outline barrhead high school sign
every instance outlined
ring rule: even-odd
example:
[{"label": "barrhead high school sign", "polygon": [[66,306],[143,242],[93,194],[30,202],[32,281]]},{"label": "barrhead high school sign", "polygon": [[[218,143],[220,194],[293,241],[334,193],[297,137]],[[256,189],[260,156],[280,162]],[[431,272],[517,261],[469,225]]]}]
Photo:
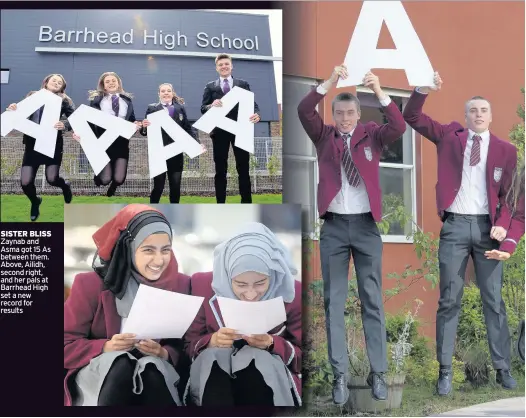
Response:
[{"label": "barrhead high school sign", "polygon": [[[141,36],[144,45],[150,44],[164,46],[165,49],[170,50],[180,47],[188,47],[188,37],[179,30],[175,33],[165,33],[161,30],[155,30],[151,31],[147,30],[137,31],[131,29],[127,32],[94,32],[85,27],[84,30],[55,30],[50,26],[40,26],[39,35],[39,42],[76,43],[95,43],[104,44],[108,43],[117,45],[122,43],[132,45],[136,35]],[[243,50],[241,49],[258,51],[259,47],[257,35],[252,38],[234,38],[223,36],[210,36],[205,32],[199,32],[196,36],[196,46],[203,48],[210,47],[224,50],[228,49]]]}]

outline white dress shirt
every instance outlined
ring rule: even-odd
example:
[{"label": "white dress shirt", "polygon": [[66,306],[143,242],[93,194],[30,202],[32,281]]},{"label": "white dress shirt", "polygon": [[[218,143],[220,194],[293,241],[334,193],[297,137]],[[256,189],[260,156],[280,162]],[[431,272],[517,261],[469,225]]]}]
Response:
[{"label": "white dress shirt", "polygon": [[[233,88],[233,80],[232,75],[225,79],[228,80],[228,83],[231,91]],[[225,78],[221,77],[220,78],[220,84],[221,90],[225,91],[224,90],[224,82]]]},{"label": "white dress shirt", "polygon": [[[342,186],[340,190],[331,202],[328,208],[329,213],[330,212],[341,214],[357,214],[366,213],[371,211],[368,194],[363,180],[360,175],[360,182],[358,186],[354,187],[350,185],[342,161],[341,163],[341,180]],[[388,96],[379,102],[384,106],[388,106],[392,100]],[[317,93],[324,95],[328,92],[320,84],[317,88]],[[349,150],[351,149],[350,144],[350,139],[354,131],[354,129],[348,134],[347,143]],[[345,135],[340,132],[340,135]]]},{"label": "white dress shirt", "polygon": [[477,134],[471,130],[469,130],[468,138],[464,155],[461,186],[453,203],[450,207],[445,210],[456,213],[476,215],[485,214],[489,214],[486,181],[486,165],[489,146],[490,134],[488,130],[478,135],[481,137],[480,144],[480,162],[475,166],[470,166],[470,161],[471,153],[474,141],[473,136]]},{"label": "white dress shirt", "polygon": [[[109,114],[114,115],[112,104],[112,98],[113,94],[106,94],[101,101],[100,106],[102,111]],[[127,102],[120,97],[119,93],[115,93],[119,98],[119,112],[118,117],[123,119],[126,117],[128,106]]]}]

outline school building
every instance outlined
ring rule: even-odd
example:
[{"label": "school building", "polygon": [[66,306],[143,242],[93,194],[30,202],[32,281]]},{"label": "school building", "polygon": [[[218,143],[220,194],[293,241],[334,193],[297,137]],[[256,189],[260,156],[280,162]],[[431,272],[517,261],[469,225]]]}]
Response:
[{"label": "school building", "polygon": [[[122,78],[124,90],[132,93],[136,119],[143,120],[148,104],[158,101],[158,86],[162,83],[171,83],[178,96],[183,97],[189,121],[194,122],[201,117],[201,105],[205,84],[219,77],[215,69],[215,57],[220,53],[229,53],[233,59],[233,76],[248,81],[260,109],[261,122],[255,125],[255,142],[256,170],[266,171],[269,157],[278,152],[281,162],[281,141],[271,140],[279,120],[279,113],[274,70],[274,61],[282,59],[273,55],[268,15],[191,10],[50,10],[1,10],[1,106],[4,110],[9,104],[21,101],[30,90],[38,90],[44,77],[51,73],[61,73],[67,81],[67,92],[77,106],[89,103],[87,91],[96,89],[100,74],[109,71],[116,72]],[[76,145],[66,140],[64,166],[68,177],[79,177],[87,174],[89,164]],[[142,179],[147,152],[145,138],[136,133],[130,144],[138,151],[132,153],[129,175],[129,180]],[[206,175],[213,175],[212,152],[188,165],[198,170],[199,161]],[[197,192],[200,187],[213,192],[213,182],[208,179],[206,185],[200,180],[194,185],[187,184],[185,179],[182,190],[190,188]],[[150,187],[148,178],[128,192],[147,194]],[[211,150],[208,137],[200,132],[205,145]],[[14,174],[13,191],[18,190]],[[18,149],[7,152],[18,153],[23,151]],[[83,188],[79,180],[77,187]]]},{"label": "school building", "polygon": [[[493,114],[492,132],[504,140],[514,125],[520,121],[516,113],[517,106],[525,101],[520,89],[524,86],[524,2],[467,2],[403,2],[404,8],[435,70],[439,72],[444,82],[441,92],[430,94],[423,111],[444,124],[454,120],[464,123],[464,103],[473,96],[480,95],[490,100]],[[284,202],[302,203],[305,215],[304,227],[315,240],[314,251],[306,257],[305,282],[322,278],[317,241],[318,229],[317,195],[318,171],[315,148],[304,131],[297,116],[297,105],[313,86],[327,79],[335,66],[343,62],[362,6],[361,2],[306,2],[285,4],[283,10],[287,31],[284,52],[284,135],[283,166],[286,174],[283,185]],[[437,177],[436,146],[408,127],[403,137],[385,150],[380,166],[380,179],[385,208],[389,201],[402,203],[421,229],[438,237],[442,223],[437,216],[435,192]],[[383,239],[383,288],[393,287],[394,281],[386,278],[389,273],[402,273],[408,264],[414,269],[420,267],[412,240],[405,237],[412,230],[395,225]],[[402,294],[388,301],[386,311],[394,313],[417,298],[424,302],[418,317],[424,324],[423,331],[430,337],[435,337],[435,318],[439,293],[422,279]],[[350,90],[361,100],[361,120],[383,123],[384,119],[379,109],[379,102],[369,89],[360,87],[338,89],[334,87],[319,104],[318,109],[326,123],[332,123],[331,102],[338,93]],[[373,69],[384,89],[402,111],[412,91],[403,70]],[[384,22],[377,48],[393,49],[394,43]]]}]

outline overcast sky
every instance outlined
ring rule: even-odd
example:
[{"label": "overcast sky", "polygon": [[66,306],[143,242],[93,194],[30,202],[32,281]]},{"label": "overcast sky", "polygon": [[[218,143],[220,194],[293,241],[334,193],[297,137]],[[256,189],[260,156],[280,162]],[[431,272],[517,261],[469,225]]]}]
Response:
[{"label": "overcast sky", "polygon": [[[267,15],[269,16],[270,34],[271,35],[272,51],[273,56],[282,58],[282,10],[259,10],[255,9],[253,10],[237,9],[233,10],[217,9],[217,11],[225,12]],[[282,70],[283,66],[281,61],[275,61],[274,66],[276,83],[277,99],[278,103],[282,103]]]}]

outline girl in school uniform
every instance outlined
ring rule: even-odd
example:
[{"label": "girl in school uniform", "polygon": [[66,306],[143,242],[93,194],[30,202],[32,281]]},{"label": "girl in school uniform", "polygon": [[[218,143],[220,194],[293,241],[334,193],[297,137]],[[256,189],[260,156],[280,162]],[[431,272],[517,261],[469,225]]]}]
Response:
[{"label": "girl in school uniform", "polygon": [[[518,244],[525,232],[525,167],[524,160],[521,159],[517,165],[513,178],[512,183],[506,197],[506,202],[511,212],[512,216],[511,222],[505,238],[502,240],[498,250],[486,251],[486,257],[503,261],[508,260],[517,248]],[[524,338],[525,334],[525,321],[521,320],[518,327],[517,351],[523,363],[525,360],[525,342]]]},{"label": "girl in school uniform", "polygon": [[[62,132],[64,129],[71,130],[70,122],[66,121],[58,121],[54,126],[57,131],[57,135],[55,151],[53,159],[34,150],[35,138],[25,134],[23,136],[23,142],[25,145],[25,149],[22,162],[21,175],[21,187],[25,194],[31,202],[30,217],[31,221],[36,221],[40,213],[39,209],[43,198],[37,195],[35,184],[35,177],[40,165],[45,165],[45,173],[48,184],[52,186],[58,187],[62,190],[65,203],[70,203],[72,199],[72,192],[69,183],[59,176],[60,165],[62,161],[63,147],[63,136]],[[75,108],[73,101],[65,94],[66,82],[63,76],[59,74],[50,74],[44,78],[41,88],[44,88],[56,94],[62,98],[61,116],[67,118],[74,112]],[[35,112],[28,118],[36,123],[40,123],[42,108]],[[14,103],[8,106],[7,110],[16,110],[18,106]],[[31,90],[26,97],[36,92]]]},{"label": "girl in school uniform", "polygon": [[190,291],[189,277],[178,273],[178,264],[172,251],[172,229],[166,218],[158,211],[146,205],[130,204],[120,211],[93,235],[97,250],[93,263],[94,272],[77,274],[70,295],[64,306],[64,367],[67,371],[64,382],[64,406],[167,405],[181,405],[177,386],[180,380],[179,365],[184,364],[182,339],[148,340],[137,341],[134,335],[120,333],[129,313],[140,284],[186,294]]},{"label": "girl in school uniform", "polygon": [[[200,144],[197,131],[193,129],[188,119],[184,105],[184,99],[177,96],[171,84],[165,82],[159,86],[159,102],[148,105],[145,117],[142,123],[142,127],[140,133],[145,136],[147,135],[147,127],[150,126],[150,121],[146,119],[148,115],[163,109],[168,112],[171,118]],[[159,203],[161,197],[163,192],[166,178],[167,173],[170,191],[169,195],[170,199],[170,203],[179,203],[180,197],[181,182],[184,162],[184,157],[182,153],[167,160],[167,172],[154,177],[154,183],[150,198],[150,203]],[[173,142],[173,141],[164,130],[162,131],[163,145],[166,146]]]},{"label": "girl in school uniform", "polygon": [[510,210],[512,217],[510,225],[507,231],[506,236],[502,241],[498,250],[486,251],[486,257],[503,261],[507,260],[512,255],[525,232],[525,172],[524,161],[520,161],[517,166],[508,192],[506,198],[506,203]]},{"label": "girl in school uniform", "polygon": [[[141,126],[141,122],[136,121],[132,100],[133,95],[123,89],[122,81],[116,73],[112,72],[105,72],[100,76],[96,90],[89,91],[90,106],[94,108],[136,124],[138,130]],[[110,184],[106,194],[109,198],[114,195],[117,188],[123,184],[126,178],[129,155],[129,140],[123,137],[118,137],[106,151],[110,159],[110,161],[98,175],[94,176],[94,181],[97,186],[106,185]],[[91,124],[90,125],[98,138],[102,135],[101,129]],[[80,140],[80,136],[73,134],[74,139]]]},{"label": "girl in school uniform", "polygon": [[[185,345],[192,362],[189,381],[184,398],[187,403],[202,406],[245,405],[290,406],[301,405],[301,368],[302,362],[301,339],[301,283],[293,278],[297,271],[293,265],[288,251],[270,230],[260,223],[249,223],[231,238],[216,247],[214,254],[214,272],[193,274],[191,281],[192,294],[206,297],[195,320],[185,335]],[[285,303],[286,321],[266,334],[249,336],[236,334],[235,330],[225,328],[218,302],[217,296],[252,302],[267,300],[282,296]]]}]

